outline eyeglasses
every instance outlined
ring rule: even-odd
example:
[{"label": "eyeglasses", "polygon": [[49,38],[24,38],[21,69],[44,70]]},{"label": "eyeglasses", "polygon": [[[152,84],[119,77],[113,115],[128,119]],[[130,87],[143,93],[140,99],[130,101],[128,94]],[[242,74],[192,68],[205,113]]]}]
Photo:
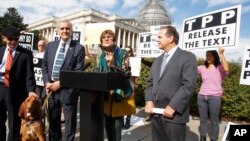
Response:
[{"label": "eyeglasses", "polygon": [[14,41],[12,40],[17,41],[19,40],[19,37],[8,37],[6,38],[10,41]]},{"label": "eyeglasses", "polygon": [[108,35],[107,36],[103,36],[102,39],[107,39],[105,38],[112,39],[113,39],[113,37]]}]

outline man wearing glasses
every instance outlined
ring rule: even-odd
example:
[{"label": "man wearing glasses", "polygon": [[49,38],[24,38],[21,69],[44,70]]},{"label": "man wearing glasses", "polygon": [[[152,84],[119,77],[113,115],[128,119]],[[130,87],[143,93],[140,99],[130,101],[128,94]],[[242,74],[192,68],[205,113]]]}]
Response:
[{"label": "man wearing glasses", "polygon": [[9,130],[8,135],[8,141],[19,141],[21,120],[18,115],[19,108],[21,104],[28,96],[35,95],[35,85],[36,87],[35,81],[33,63],[33,59],[32,52],[18,45],[19,35],[20,37],[20,31],[13,27],[4,27],[1,32],[1,36],[2,40],[6,43],[6,46],[0,47],[0,134],[1,140],[6,141],[6,128],[5,124],[8,117],[8,126]]}]

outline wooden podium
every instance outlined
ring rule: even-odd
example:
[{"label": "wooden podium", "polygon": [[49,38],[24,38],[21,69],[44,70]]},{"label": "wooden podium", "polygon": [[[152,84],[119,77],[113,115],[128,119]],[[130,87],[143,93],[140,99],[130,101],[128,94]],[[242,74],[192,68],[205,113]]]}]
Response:
[{"label": "wooden podium", "polygon": [[107,91],[115,89],[125,89],[125,74],[118,72],[110,72],[106,73],[96,72],[91,72],[61,71],[60,76],[60,82],[63,87],[70,87],[79,89],[80,101],[80,141],[104,141],[104,136],[103,109],[103,105],[104,95]]}]

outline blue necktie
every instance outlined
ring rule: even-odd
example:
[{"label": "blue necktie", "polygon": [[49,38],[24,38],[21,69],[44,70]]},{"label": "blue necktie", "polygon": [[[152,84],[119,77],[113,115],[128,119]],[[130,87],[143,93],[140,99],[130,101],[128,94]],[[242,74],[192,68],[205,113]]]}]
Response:
[{"label": "blue necktie", "polygon": [[59,80],[60,71],[64,60],[65,54],[65,49],[66,43],[62,43],[60,47],[59,51],[56,58],[52,73],[52,77],[54,80],[55,81]]},{"label": "blue necktie", "polygon": [[161,69],[160,74],[161,77],[162,75],[164,70],[167,64],[167,59],[169,55],[166,53],[165,53],[162,59]]}]

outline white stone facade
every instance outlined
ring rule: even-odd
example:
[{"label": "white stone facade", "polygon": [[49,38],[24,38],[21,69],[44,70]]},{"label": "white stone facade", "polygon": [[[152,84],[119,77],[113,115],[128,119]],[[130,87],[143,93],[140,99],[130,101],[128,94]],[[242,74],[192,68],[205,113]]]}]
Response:
[{"label": "white stone facade", "polygon": [[114,22],[115,24],[115,30],[117,37],[117,46],[121,46],[123,47],[130,46],[135,50],[137,43],[138,33],[147,31],[133,19],[125,19],[121,17],[114,15],[108,15],[93,9],[88,9],[90,10],[85,10],[58,18],[59,17],[51,17],[38,21],[32,23],[28,25],[28,30],[31,31],[38,30],[40,34],[40,36],[44,38],[49,42],[53,40],[53,37],[56,32],[57,21],[61,19],[67,19],[71,21],[73,25],[73,31],[80,31],[81,33],[80,43],[84,46],[85,36],[85,32],[86,24],[93,23],[105,23]]}]

